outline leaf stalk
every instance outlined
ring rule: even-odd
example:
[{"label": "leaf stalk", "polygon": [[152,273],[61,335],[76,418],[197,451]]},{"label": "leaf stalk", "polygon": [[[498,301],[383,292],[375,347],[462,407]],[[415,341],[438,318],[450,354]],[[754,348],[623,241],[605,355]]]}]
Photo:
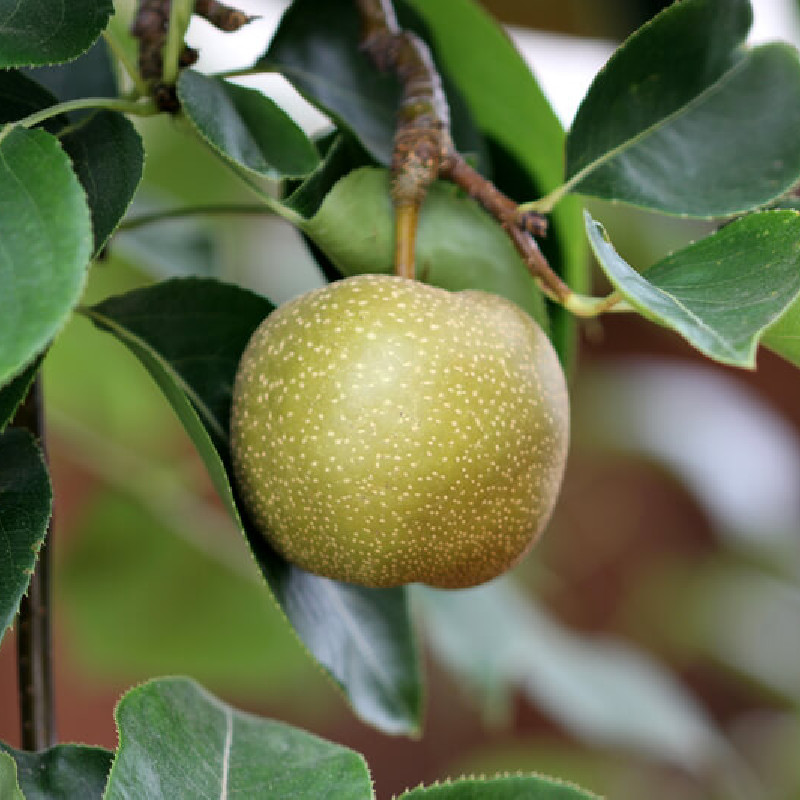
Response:
[{"label": "leaf stalk", "polygon": [[122,67],[132,82],[137,96],[146,96],[148,92],[148,86],[139,73],[136,63],[132,59],[117,35],[110,26],[103,33],[103,37],[109,49]]},{"label": "leaf stalk", "polygon": [[154,103],[150,102],[131,101],[118,98],[79,98],[50,106],[12,123],[6,125],[0,129],[0,142],[16,127],[30,128],[56,116],[78,110],[93,109],[106,109],[139,116],[150,116],[159,113]]},{"label": "leaf stalk", "polygon": [[275,214],[274,209],[264,204],[253,204],[242,203],[238,204],[215,204],[204,206],[196,206],[182,207],[134,216],[122,221],[118,227],[116,232],[130,231],[164,221],[208,215],[266,215],[271,216]]}]

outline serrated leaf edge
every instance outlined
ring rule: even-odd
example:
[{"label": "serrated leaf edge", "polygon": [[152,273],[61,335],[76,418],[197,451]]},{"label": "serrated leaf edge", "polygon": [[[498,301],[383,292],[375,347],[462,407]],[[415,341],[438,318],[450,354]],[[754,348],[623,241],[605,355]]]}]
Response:
[{"label": "serrated leaf edge", "polygon": [[136,182],[136,186],[130,196],[122,213],[117,220],[113,227],[102,242],[98,242],[93,254],[93,258],[97,258],[112,238],[120,226],[133,203],[135,196],[144,174],[144,169],[147,156],[142,136],[130,120],[123,114],[119,112],[111,111],[109,112],[117,115],[126,121],[134,135],[141,154],[141,166],[138,172],[138,177]]},{"label": "serrated leaf edge", "polygon": [[[35,553],[34,569],[39,552],[47,536],[52,518],[53,506],[53,491],[51,478],[44,454],[39,444],[31,432],[21,428],[10,426],[5,430],[18,430],[23,432],[28,438],[32,445],[37,458],[42,467],[45,477],[49,492],[47,513],[43,528],[43,534],[33,542],[31,546]],[[0,632],[0,643],[4,638],[6,633],[11,629],[18,614],[21,602],[23,596],[27,596],[33,571],[28,573],[26,569],[23,574],[28,574],[28,579],[28,584],[16,604],[8,624]]]},{"label": "serrated leaf edge", "polygon": [[467,783],[490,783],[494,781],[509,779],[541,779],[555,785],[573,789],[583,794],[591,800],[605,800],[604,796],[598,795],[571,781],[535,772],[516,771],[499,773],[492,775],[478,774],[464,774],[456,778],[448,777],[430,784],[426,785],[421,782],[415,787],[407,789],[400,795],[393,795],[392,800],[405,800],[412,792],[444,786],[456,786]]},{"label": "serrated leaf edge", "polygon": [[56,66],[73,62],[85,54],[100,38],[110,23],[111,19],[116,13],[113,3],[109,3],[110,7],[106,15],[105,22],[95,38],[82,50],[67,58],[51,61],[21,62],[0,66],[0,69],[15,69],[34,68]]},{"label": "serrated leaf edge", "polygon": [[27,364],[14,376],[0,386],[0,391],[6,388],[17,378],[22,376],[27,368],[32,367],[38,358],[40,362],[32,371],[30,377],[26,382],[19,400],[12,409],[10,415],[6,421],[0,421],[0,435],[11,425],[17,410],[25,399],[41,367],[41,362],[44,357],[44,353],[41,353]]}]

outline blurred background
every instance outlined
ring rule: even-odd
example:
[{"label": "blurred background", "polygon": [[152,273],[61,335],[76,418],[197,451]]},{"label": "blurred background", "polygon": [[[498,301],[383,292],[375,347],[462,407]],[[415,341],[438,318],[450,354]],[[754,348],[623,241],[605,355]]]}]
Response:
[{"label": "blurred background", "polygon": [[[156,675],[189,674],[237,706],[280,719],[352,747],[366,755],[380,800],[419,783],[462,774],[536,770],[569,779],[616,800],[798,800],[800,788],[800,372],[764,350],[752,374],[706,362],[674,335],[630,315],[612,315],[582,327],[580,359],[572,390],[574,431],[566,483],[551,526],[534,552],[510,579],[470,592],[413,591],[429,680],[425,734],[415,742],[383,736],[358,722],[297,644],[272,607],[244,543],[219,506],[199,459],[169,407],[138,363],[114,341],[77,317],[58,339],[44,366],[49,445],[56,496],[56,683],[59,738],[115,747],[112,708],[125,688]],[[266,217],[171,221],[115,237],[108,259],[92,269],[87,303],[168,276],[199,273],[242,283],[280,302],[323,281],[292,228]],[[566,127],[593,76],[619,42],[665,4],[654,0],[496,0],[483,4],[507,24]],[[141,123],[149,158],[135,210],[250,199],[231,174],[168,119]],[[591,209],[629,262],[642,268],[705,231],[702,225],[592,202]],[[235,69],[262,51],[285,3],[254,0],[234,4],[263,17],[238,35],[221,37],[199,22],[189,30],[205,70]],[[800,10],[793,0],[754,0],[754,42],[780,38],[800,43]],[[0,738],[18,746],[14,635],[0,649]],[[298,114],[310,130],[322,129],[326,121],[272,76],[255,82]]]}]

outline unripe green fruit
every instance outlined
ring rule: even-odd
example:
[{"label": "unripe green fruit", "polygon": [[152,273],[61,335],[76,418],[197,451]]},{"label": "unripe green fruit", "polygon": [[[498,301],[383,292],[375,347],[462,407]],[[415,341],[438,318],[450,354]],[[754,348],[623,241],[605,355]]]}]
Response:
[{"label": "unripe green fruit", "polygon": [[391,275],[360,275],[305,294],[272,313],[255,332],[242,357],[234,388],[231,437],[234,466],[248,510],[264,535],[285,558],[306,570],[342,581],[383,588],[413,582],[453,588],[477,585],[502,573],[518,562],[541,532],[551,513],[563,475],[568,441],[568,398],[562,369],[546,335],[524,311],[501,297],[477,291],[454,293]]}]

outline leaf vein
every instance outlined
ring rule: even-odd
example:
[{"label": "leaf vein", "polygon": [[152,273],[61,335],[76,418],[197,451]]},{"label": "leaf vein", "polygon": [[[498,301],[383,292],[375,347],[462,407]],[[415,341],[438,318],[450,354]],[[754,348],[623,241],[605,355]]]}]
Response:
[{"label": "leaf vein", "polygon": [[220,800],[228,800],[229,771],[230,761],[232,746],[233,724],[233,718],[230,707],[223,707],[226,720],[226,731],[223,755],[221,787]]}]

